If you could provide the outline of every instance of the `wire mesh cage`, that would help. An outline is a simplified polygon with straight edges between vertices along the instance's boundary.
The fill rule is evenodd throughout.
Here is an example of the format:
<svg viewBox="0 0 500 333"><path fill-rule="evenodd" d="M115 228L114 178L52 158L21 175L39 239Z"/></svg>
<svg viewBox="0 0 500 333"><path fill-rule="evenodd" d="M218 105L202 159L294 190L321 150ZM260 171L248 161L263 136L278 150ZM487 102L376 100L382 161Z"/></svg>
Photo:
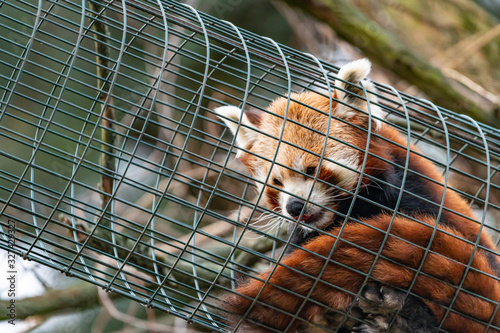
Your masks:
<svg viewBox="0 0 500 333"><path fill-rule="evenodd" d="M377 82L374 90L358 85L359 98L338 99L339 68L257 35L173 1L128 1L117 2L3 1L0 5L1 81L2 91L0 121L0 248L28 260L32 260L209 329L222 332L253 326L272 331L312 330L341 331L353 320L372 327L374 316L359 315L357 302L376 281L376 289L403 300L390 315L389 325L396 325L409 302L435 315L428 331L454 331L451 320L475 331L496 331L499 297L495 249L499 242L500 190L499 183L500 131ZM332 110L345 102L363 101L369 108L356 110L370 119L366 128L347 121L340 122L366 138L364 147L348 147L361 157L361 168L353 170L356 187L346 190L347 211L316 201L315 205L344 221L329 227L307 226L318 239L331 239L323 255L311 248L314 241L294 245L294 236L308 218L303 204L297 217L265 202L270 188L276 196L300 197L272 176L274 166L298 173L308 184L322 184L321 163L333 163L323 148L315 157L321 161L310 170L289 169L274 150L266 174L257 176L234 156L243 154L263 159L248 146L242 147L226 127L232 120L214 112L217 107L230 105L271 116L267 106L279 96L286 103L284 121L291 105L318 108L295 93L309 93L327 100L324 118L329 125L342 121ZM405 152L395 171L402 177L387 205L361 196L365 183L391 183L371 175L367 161L375 155L369 148L383 141ZM437 198L416 197L421 190L404 186L406 179L428 177L409 168L410 155L437 170L438 178L426 180L439 188ZM369 266L352 268L363 282L347 289L330 281L331 268L348 271L350 259ZM353 240L352 226L370 227L383 235L375 250ZM359 207L377 206L390 221L388 229L374 226L369 217L351 214ZM425 200L434 212L422 218L398 208L405 198L410 201ZM423 244L397 232L401 220L409 225L428 226L420 235L431 233ZM410 276L404 285L385 281L381 266L402 267L398 272ZM342 305L325 304L317 292L337 289L349 303ZM253 314L262 301L276 318L287 312L281 324L260 320ZM301 256L322 258L315 276L292 260ZM261 131L258 135L267 137L269 147L294 145L282 132L276 136ZM401 258L412 255L412 263L386 255L395 238L415 248L398 247ZM444 202L460 196L474 212L474 218ZM291 301L262 299L271 287L293 296ZM220 309L229 299L252 303L241 312ZM403 141L395 142L379 133L378 125L399 133ZM425 281L429 289L441 287L443 295L430 297L418 291ZM254 300L243 291L249 278L260 291ZM436 257L448 259L435 273L427 265ZM237 133L255 129L240 119L233 123ZM302 282L301 274L307 275L307 290L297 291L290 285ZM325 148L328 142L349 143L322 132ZM299 199L314 202L310 185ZM448 221L440 224L450 213L465 226ZM348 169L348 155L336 163ZM355 250L371 254L367 262ZM289 274L273 280L286 267ZM274 275L257 275L270 268ZM341 182L335 181L336 192L342 190ZM343 248L348 259L337 255ZM291 249L304 245L302 253ZM225 319L236 316L235 325ZM487 242L478 235L490 235ZM463 302L475 307L467 310Z"/></svg>

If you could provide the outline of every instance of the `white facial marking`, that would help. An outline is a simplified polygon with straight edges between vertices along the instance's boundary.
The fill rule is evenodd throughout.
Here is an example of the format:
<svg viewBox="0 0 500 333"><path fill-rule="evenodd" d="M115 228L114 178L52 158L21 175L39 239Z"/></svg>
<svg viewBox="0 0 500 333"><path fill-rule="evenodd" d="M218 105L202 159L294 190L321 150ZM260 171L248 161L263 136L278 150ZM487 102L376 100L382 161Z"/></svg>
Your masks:
<svg viewBox="0 0 500 333"><path fill-rule="evenodd" d="M339 164L351 169L358 170L360 169L360 167L358 159L357 154L353 153L353 151L348 149L337 150L335 153L328 155L328 160L338 162L336 163L332 163L328 161L323 161L326 163L330 163L330 165L326 164L325 166L328 168L337 168Z"/></svg>
<svg viewBox="0 0 500 333"><path fill-rule="evenodd" d="M323 167L333 171L339 175L341 180L339 186L343 187L347 187L354 184L358 179L361 168L357 156L352 153L352 151L342 150L338 151L322 163ZM337 162L333 163L332 161Z"/></svg>
<svg viewBox="0 0 500 333"><path fill-rule="evenodd" d="M292 169L296 170L303 171L304 166L303 163L303 156L301 155L296 155L292 161L292 166L291 164Z"/></svg>
<svg viewBox="0 0 500 333"><path fill-rule="evenodd" d="M275 165L274 165L273 169L274 173L274 177L279 181L281 182L283 178L279 167Z"/></svg>
<svg viewBox="0 0 500 333"><path fill-rule="evenodd" d="M236 148L245 148L256 140L258 139L258 132L251 130L257 127L251 123L247 116L240 108L233 106L221 106L214 110L218 115L220 119L224 121L224 122L231 131L235 137L236 144ZM237 149L237 157L241 157L242 153L241 149Z"/></svg>
<svg viewBox="0 0 500 333"><path fill-rule="evenodd" d="M255 184L259 193L263 190L264 184L262 183L266 180L267 174L267 173L262 170L260 168L255 171L255 179L258 181L255 181Z"/></svg>

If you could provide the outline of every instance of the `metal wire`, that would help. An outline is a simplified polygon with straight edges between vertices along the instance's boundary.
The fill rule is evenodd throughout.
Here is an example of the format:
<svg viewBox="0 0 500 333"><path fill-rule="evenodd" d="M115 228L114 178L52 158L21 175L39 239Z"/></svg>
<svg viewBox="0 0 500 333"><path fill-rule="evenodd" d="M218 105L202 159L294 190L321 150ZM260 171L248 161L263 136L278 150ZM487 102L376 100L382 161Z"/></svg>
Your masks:
<svg viewBox="0 0 500 333"><path fill-rule="evenodd" d="M217 106L228 105L265 111L270 102L280 96L286 96L288 104L294 102L290 93L310 91L331 96L338 68L315 58L197 11L191 7L168 0L86 1L76 2L22 0L0 2L0 84L2 91L0 101L0 248L60 271L215 331L224 332L229 329L216 305L219 294L233 290L238 276L252 276L271 264L275 270L284 256L283 246L292 246L288 234L262 229L260 220L272 217L286 218L258 204L264 195L250 190L254 181L234 158L235 141L212 110ZM409 174L426 178L407 169L411 143L424 148L427 153L412 152L434 163L443 172L445 191L440 205L435 203L440 215L444 212L444 196L453 191L465 198L475 209L481 228L499 244L500 196L500 134L498 130L382 84L375 84L379 92L363 91L369 104L368 94L378 95L379 107L389 115L378 120L407 136L407 156L402 185L393 187L400 193L391 217L406 216L398 208L403 195L409 193L404 183ZM98 76L96 57L104 57L94 46L105 39L107 77ZM425 276L422 260L405 295L418 296L410 291L418 276ZM376 261L384 258L381 250L372 253L376 259L367 273L357 272L369 280ZM105 169L100 161L106 156L115 159L116 170ZM367 158L372 156L368 150L350 146L365 155L362 171L350 169L369 178L363 171ZM110 194L99 185L106 176L114 183ZM9 242L8 228L13 223L16 227L15 247ZM477 250L491 252L478 241L462 240ZM467 272L476 270L469 263L457 288L454 301L462 287ZM455 311L452 303L445 310L438 330L442 331L444 318ZM110 35L98 34L93 28L98 23L105 25ZM356 199L379 205L357 196L361 185L361 176L356 189L349 193ZM114 110L115 119L106 118L102 111L106 106ZM384 139L369 128L367 149L371 139ZM352 306L344 313L343 322L352 317ZM436 254L429 245L423 249L425 256ZM277 151L269 164L287 168L277 162ZM300 309L313 299L298 295L303 300ZM332 120L343 122L329 112L328 129ZM357 221L348 213L341 216L347 221ZM113 142L104 138L103 131L115 137ZM102 6L98 12L90 6L92 2ZM326 283L316 276L310 276L316 283ZM322 153L317 158L333 163ZM264 236L250 242L251 235ZM320 183L318 169L313 179ZM283 120L300 126L285 116ZM101 206L103 196L110 200ZM492 319L484 325L493 328ZM283 134L276 139L280 147ZM98 79L106 83L98 88ZM300 321L299 311L293 317Z"/></svg>

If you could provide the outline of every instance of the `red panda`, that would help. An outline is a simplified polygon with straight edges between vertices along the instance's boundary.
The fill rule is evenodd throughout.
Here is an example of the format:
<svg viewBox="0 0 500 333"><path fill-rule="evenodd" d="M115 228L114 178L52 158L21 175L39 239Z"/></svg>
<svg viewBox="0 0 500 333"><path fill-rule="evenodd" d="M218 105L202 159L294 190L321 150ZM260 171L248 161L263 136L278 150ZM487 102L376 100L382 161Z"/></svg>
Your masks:
<svg viewBox="0 0 500 333"><path fill-rule="evenodd" d="M375 91L374 84L367 79L370 69L370 62L364 59L348 64L340 69L332 98L314 92L294 93L276 100L264 111L244 112L234 106L223 106L215 110L235 136L238 158L248 169L264 197L266 206L293 221L298 221L302 232L293 235L292 242L302 246L287 255L276 267L251 278L222 300L222 305L230 314L231 325L238 326L240 332L296 332L303 322L312 321L331 310L347 311L366 282L366 274L370 271L370 280L389 287L407 289L412 285L411 293L419 296L444 330L451 332L500 332L500 313L496 307L500 300L499 263L494 244L486 234L480 234L480 226L467 202L454 191L448 190L444 193L444 181L436 167L413 146L408 147L407 138L379 120L381 114L376 95L366 96L361 84L369 91Z"/></svg>

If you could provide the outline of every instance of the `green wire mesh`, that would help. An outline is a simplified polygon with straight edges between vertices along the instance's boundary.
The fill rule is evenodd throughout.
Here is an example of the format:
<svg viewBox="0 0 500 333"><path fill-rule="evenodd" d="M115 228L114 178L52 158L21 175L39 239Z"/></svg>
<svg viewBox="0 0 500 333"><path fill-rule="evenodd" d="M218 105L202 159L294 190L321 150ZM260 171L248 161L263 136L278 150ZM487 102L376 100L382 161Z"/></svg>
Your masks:
<svg viewBox="0 0 500 333"><path fill-rule="evenodd" d="M275 98L293 92L325 90L335 80L338 68L315 58L246 31L173 1L20 1L0 1L0 167L0 248L12 251L24 259L32 260L147 305L221 332L228 329L215 303L220 294L233 288L236 280L272 266L283 256L282 245L287 242L286 230L268 230L262 227L272 213L255 203L261 194L256 194L247 172L235 159L233 138L213 112L214 107L225 105L263 109ZM485 231L499 243L500 197L500 131L381 84L377 84L381 107L388 115L383 121L399 130L426 152L426 156L443 171L448 191L456 191L474 207ZM13 224L16 230L14 246L9 240L8 232ZM111 183L111 191L106 190L105 182Z"/></svg>

